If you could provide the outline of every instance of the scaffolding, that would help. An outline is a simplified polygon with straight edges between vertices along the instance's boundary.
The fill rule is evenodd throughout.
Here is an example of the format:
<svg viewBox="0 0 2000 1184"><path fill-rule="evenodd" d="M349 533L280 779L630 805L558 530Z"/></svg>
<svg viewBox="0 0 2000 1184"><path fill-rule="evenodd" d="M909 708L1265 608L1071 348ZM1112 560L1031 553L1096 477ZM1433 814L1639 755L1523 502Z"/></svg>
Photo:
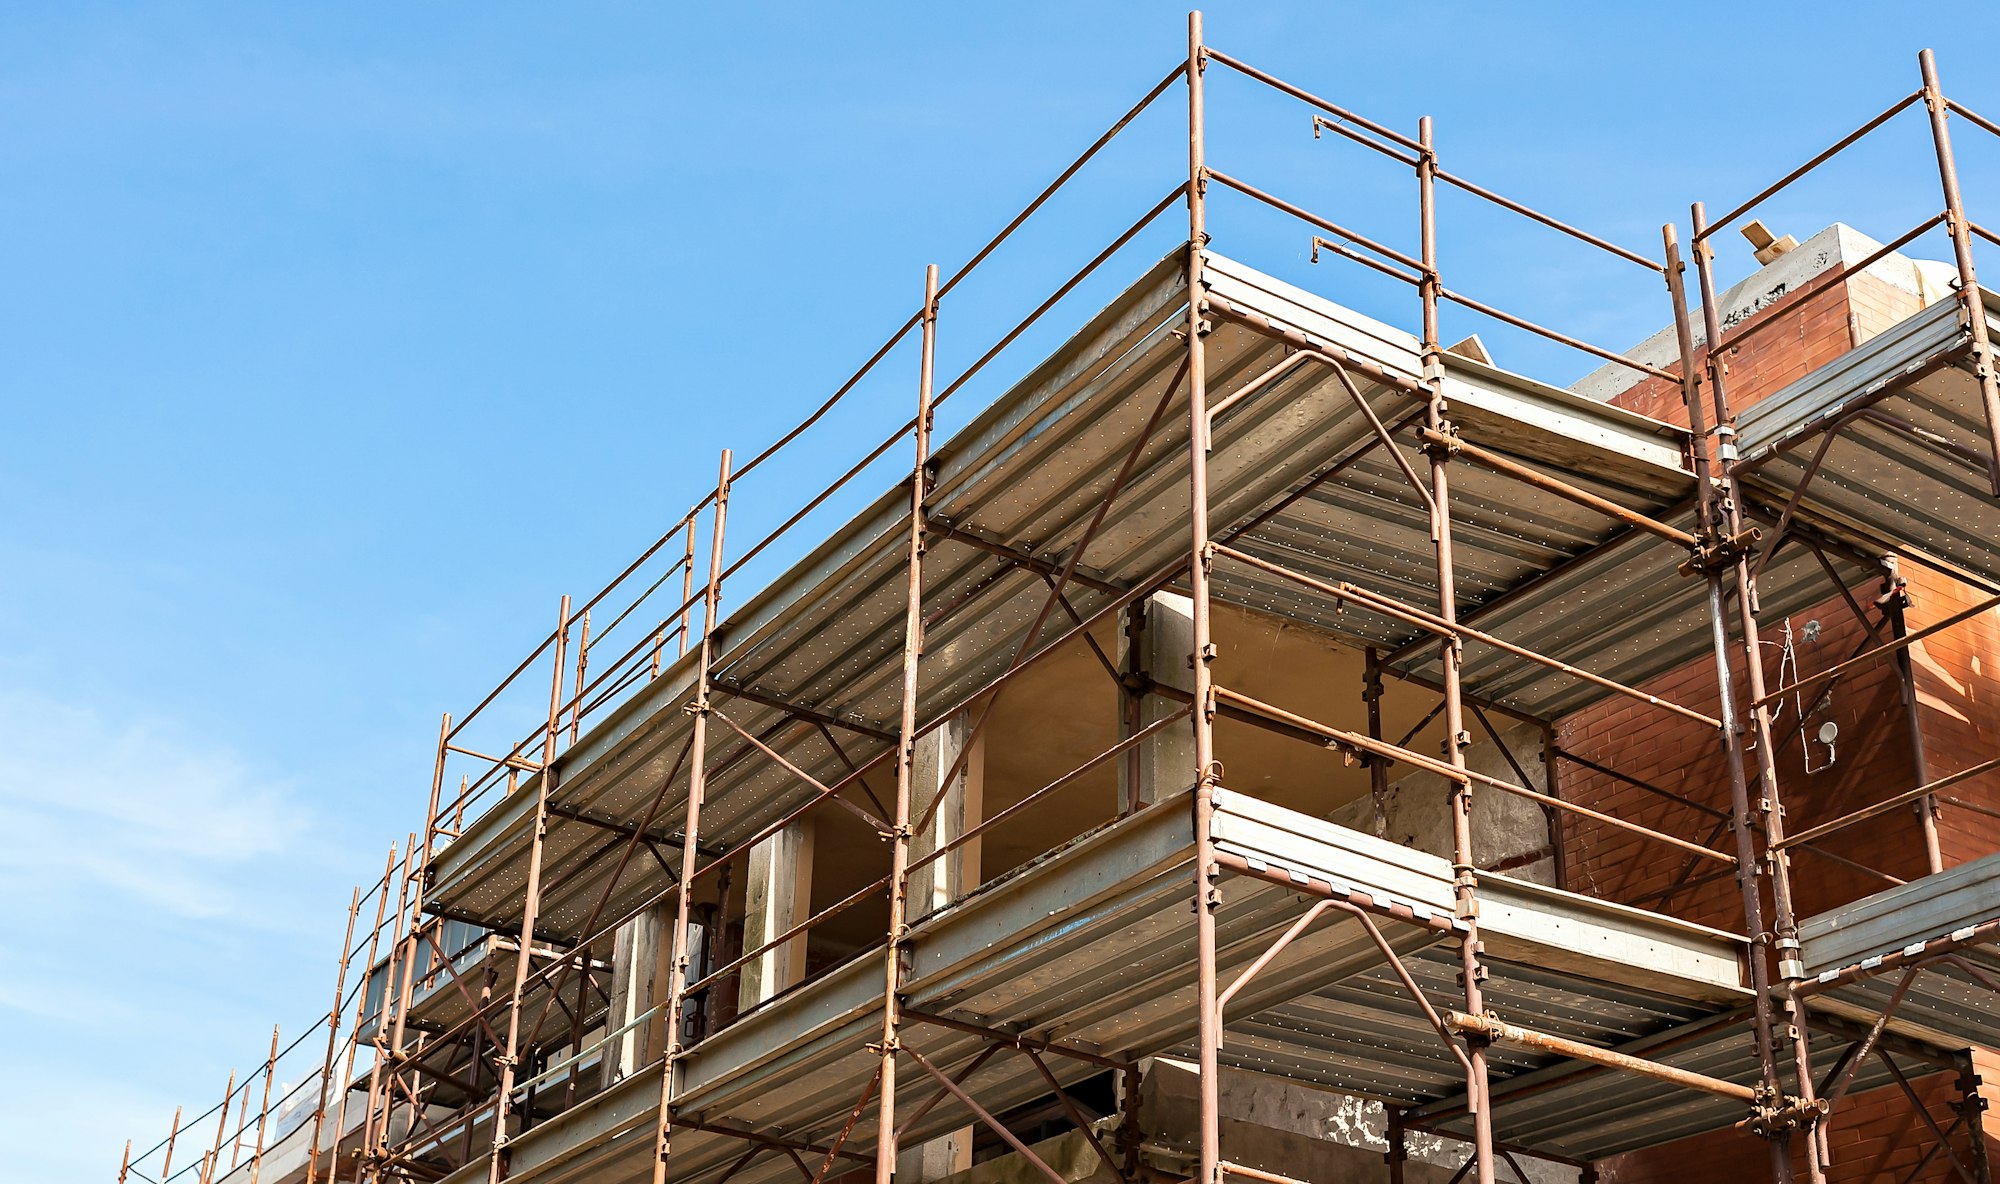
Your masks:
<svg viewBox="0 0 2000 1184"><path fill-rule="evenodd" d="M424 822L351 903L329 1012L184 1127L120 1167L120 1181L475 1179L828 1180L867 1171L890 1184L902 1149L975 1121L1055 1184L1068 1179L1004 1121L1009 1107L1046 1097L1115 1180L1179 1179L1142 1155L1141 1058L1180 1055L1197 1069L1194 1181L1295 1181L1224 1153L1224 1072L1244 1064L1389 1101L1387 1178L1401 1181L1410 1131L1464 1140L1464 1176L1488 1184L1530 1155L1570 1165L1732 1124L1766 1139L1772 1179L1827 1179L1829 1117L1852 1091L1896 1083L1961 1176L1989 1181L1969 1048L2000 1035L1963 992L2000 989L1990 867L1945 867L1937 830L1950 790L2000 766L2000 756L1941 774L1926 768L1913 691L1904 695L1916 782L1862 809L1795 828L1781 799L1774 707L1886 659L1910 688L1910 647L2000 606L2000 376L1972 243L2000 239L1965 214L1949 117L1999 136L2000 127L1944 96L1927 50L1919 89L1719 219L1693 206L1694 297L1672 225L1656 258L1581 230L1442 168L1428 118L1406 135L1209 47L1194 15L1186 55L957 271L927 268L919 308L810 415L744 464L724 450L715 486L598 594L559 605L554 629L470 712L441 721ZM1800 294L1827 289L1941 227L1954 247L1954 297L1856 356L1871 364L1733 410L1727 355L1785 315L1723 324L1714 237L1906 109L1927 112L1944 209ZM935 372L944 301L1137 119L1178 92L1186 99L1186 171L1158 201L949 382ZM1448 287L1438 261L1437 196L1445 189L1485 202L1619 262L1664 289L1675 349L1664 364L1601 347ZM1217 69L1302 106L1312 124L1410 170L1420 245L1408 253L1210 165L1205 85ZM1081 647L1119 696L1120 738L977 822L940 830L946 795L1010 689ZM1677 833L1564 797L1554 720L1610 696L1700 728L1728 770L1726 810L1602 767L1688 809L1707 830ZM1395 770L1431 778L1447 802L1448 852L1436 859L1225 788L1222 724L1331 752L1366 770L1378 809ZM1547 816L1560 885L1566 820L1632 835L1683 867L1657 912L1532 888L1482 864L1473 801L1492 793ZM1366 651L1359 731L1250 690L1219 658L1216 603L1311 623ZM748 859L799 820L834 813L884 847L884 874L732 949L728 915ZM836 480L739 553L727 537L731 504L779 474L844 399L915 348L915 411ZM1403 335L1214 252L1208 202L1218 191L1305 225L1307 247L1410 287L1420 331ZM939 409L1145 232L1182 214L1185 242L951 442L933 439ZM1451 305L1678 390L1685 431L1530 382L1445 346L1440 311ZM1883 893L1869 937L1796 901L1790 862L1837 832L1915 807L1931 875ZM1108 778L1112 809L939 908L912 904L960 852ZM1840 664L1773 686L1765 675L1764 611L1843 598L1870 640ZM901 446L911 448L899 486L725 617L725 591ZM1894 572L1871 617L1837 567L1878 574L1885 554L1984 592L1972 607L1912 630ZM1243 1036L1259 1015L1339 983L1350 994L1314 1037L1354 1042L1322 1064L1276 1035ZM843 959L741 1006L742 984L838 921L878 931ZM1736 882L1742 933L1706 930L1663 914L1678 889L1710 879ZM1139 663L1152 598L1186 598L1187 678ZM652 1007L621 1006L635 928L654 922L666 980ZM1714 700L1682 703L1647 688L1653 677L1704 657L1715 666ZM1384 731L1384 677L1437 701L1400 740ZM1875 494L1869 464L1940 488L1927 513ZM1055 915L1137 969L1124 979L1038 928ZM1953 1119L1939 1123L1905 1069L1954 1073ZM1538 777L1510 751L1496 718L1536 728L1545 749ZM1107 1074L1117 1083L1115 1122L1090 1119L1078 1089ZM1188 763L1166 783L1144 771L1162 740L1182 735ZM1630 1111L1574 1117L1612 1075ZM1476 726L1511 767L1499 776L1468 763ZM1972 381L1971 410L1923 385L1941 375ZM175 1143L213 1117L213 1140L192 1163ZM1088 887L1118 904L1065 913Z"/></svg>

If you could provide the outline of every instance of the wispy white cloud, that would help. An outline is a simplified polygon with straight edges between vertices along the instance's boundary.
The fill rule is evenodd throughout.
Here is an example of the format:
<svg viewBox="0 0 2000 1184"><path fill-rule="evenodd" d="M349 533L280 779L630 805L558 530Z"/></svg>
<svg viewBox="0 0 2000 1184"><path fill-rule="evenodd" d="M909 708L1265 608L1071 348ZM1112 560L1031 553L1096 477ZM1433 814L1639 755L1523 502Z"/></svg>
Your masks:
<svg viewBox="0 0 2000 1184"><path fill-rule="evenodd" d="M254 911L255 896L234 873L290 850L311 824L310 811L284 781L264 777L229 747L190 733L162 718L117 718L28 692L0 690L0 718L8 721L13 743L8 761L0 762L0 827L11 839L0 851L0 890L20 906L60 913L83 907L99 913L108 892L134 909L186 918L240 917Z"/></svg>
<svg viewBox="0 0 2000 1184"><path fill-rule="evenodd" d="M8 1146L22 1174L10 1178L45 1181L86 1181L115 1179L123 1140L133 1138L135 1158L166 1132L158 1123L163 1098L110 1074L83 1073L53 1065L38 1090L21 1090L7 1097L8 1116L0 1121L0 1131L9 1135ZM203 1107L190 1105L185 1115L192 1143L213 1135L212 1118L197 1133L191 1117ZM157 1155L149 1166L158 1168Z"/></svg>
<svg viewBox="0 0 2000 1184"><path fill-rule="evenodd" d="M8 956L0 973L0 1029L17 1058L0 1066L0 1142L22 1157L8 1179L101 1179L126 1135L143 1147L163 1134L177 1103L191 1116L213 1103L231 1066L241 1069L262 1055L263 1013L286 1019L309 1009L294 980L319 949L303 930L330 873L314 839L326 821L295 783L264 771L232 746L161 715L122 716L16 686L0 689L0 717L10 728L9 756L0 769L0 893L9 901Z"/></svg>

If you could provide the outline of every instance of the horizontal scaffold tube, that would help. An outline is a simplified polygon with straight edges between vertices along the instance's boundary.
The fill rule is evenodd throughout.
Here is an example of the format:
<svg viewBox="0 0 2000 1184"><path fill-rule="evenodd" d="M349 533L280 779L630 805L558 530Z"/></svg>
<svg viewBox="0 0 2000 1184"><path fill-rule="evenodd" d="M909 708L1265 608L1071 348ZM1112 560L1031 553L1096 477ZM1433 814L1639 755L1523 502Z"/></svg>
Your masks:
<svg viewBox="0 0 2000 1184"><path fill-rule="evenodd" d="M1694 535L1657 521L1608 499L1543 473L1459 438L1425 428L1418 432L1425 444L1447 448L1485 467L1599 512L1616 520L1687 548L1696 548L1700 542Z"/></svg>
<svg viewBox="0 0 2000 1184"><path fill-rule="evenodd" d="M1495 1042L1506 1043L1640 1074L1659 1080L1754 1104L1759 1098L1755 1088L1553 1035L1512 1025L1492 1016L1475 1016L1453 1011L1447 1015L1446 1022L1454 1030Z"/></svg>
<svg viewBox="0 0 2000 1184"><path fill-rule="evenodd" d="M1779 849L1803 845L1865 820L1920 801L1954 785L2000 767L2000 758L1992 758L1868 806L1863 807L1839 818L1784 837L1770 846Z"/></svg>
<svg viewBox="0 0 2000 1184"><path fill-rule="evenodd" d="M1752 703L1752 707L1764 707L1811 687L1815 687L1847 670L1916 644L2000 606L2000 595L1979 602L1950 616L1877 647L1856 655L1789 684L1776 687Z"/></svg>

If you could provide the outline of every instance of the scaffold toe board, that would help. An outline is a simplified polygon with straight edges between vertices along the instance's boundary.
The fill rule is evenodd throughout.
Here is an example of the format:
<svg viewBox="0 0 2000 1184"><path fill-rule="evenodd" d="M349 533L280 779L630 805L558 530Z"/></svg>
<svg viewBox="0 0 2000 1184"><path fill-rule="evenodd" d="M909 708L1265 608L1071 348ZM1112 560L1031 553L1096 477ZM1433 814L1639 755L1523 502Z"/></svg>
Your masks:
<svg viewBox="0 0 2000 1184"><path fill-rule="evenodd" d="M1800 933L1807 992L1813 1006L1867 1025L1890 1008L1890 1027L1944 1050L2000 1046L2000 855L1991 855L1871 895L1801 922Z"/></svg>
<svg viewBox="0 0 2000 1184"><path fill-rule="evenodd" d="M1497 1078L1491 1090L1496 1127L1511 1141L1578 1159L1598 1159L1741 1123L1750 1114L1744 1103L1640 1075L1557 1057L1542 1057L1523 1065L1517 1061L1505 1081ZM1712 1011L1636 1039L1601 1041L1605 1047L1669 1067L1748 1087L1761 1079L1748 1005L1724 1011ZM1469 1137L1462 1094L1411 1109L1411 1118L1442 1132ZM1837 1042L1825 1041L1813 1051L1813 1065L1822 1079L1843 1067L1842 1048ZM1894 1084L1890 1071L1871 1059L1856 1072L1853 1087L1860 1091ZM1495 965L1496 982L1522 972L1519 967ZM1453 985L1446 977L1439 990Z"/></svg>

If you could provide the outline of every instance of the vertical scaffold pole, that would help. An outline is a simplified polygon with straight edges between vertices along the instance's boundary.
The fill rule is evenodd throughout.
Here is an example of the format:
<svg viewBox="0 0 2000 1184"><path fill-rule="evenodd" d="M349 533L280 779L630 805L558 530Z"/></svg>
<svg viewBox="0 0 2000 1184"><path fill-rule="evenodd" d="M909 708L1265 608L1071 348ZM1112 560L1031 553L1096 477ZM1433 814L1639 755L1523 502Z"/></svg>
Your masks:
<svg viewBox="0 0 2000 1184"><path fill-rule="evenodd" d="M1384 1156L1389 1184L1404 1184L1406 1177L1406 1163L1408 1158L1406 1134L1402 1109L1394 1105L1385 1108L1385 1134L1388 1147Z"/></svg>
<svg viewBox="0 0 2000 1184"><path fill-rule="evenodd" d="M1719 701L1720 736L1731 794L1730 822L1735 847L1736 875L1747 931L1753 935L1764 933L1764 917L1758 870L1755 831L1735 700L1727 624L1726 595L1721 568L1711 565L1705 574ZM1694 442L1692 465L1695 476L1700 534L1711 541L1724 524L1712 477L1707 416L1701 402L1690 309L1685 288L1684 269L1675 228L1669 223L1662 228L1666 268L1665 277L1673 307L1681 368L1682 396ZM1781 1090L1768 968L1762 956L1749 959L1755 1004L1754 1025L1762 1084L1768 1096ZM1785 1141L1770 1140L1773 1179L1783 1182L1791 1180L1791 1158Z"/></svg>
<svg viewBox="0 0 2000 1184"><path fill-rule="evenodd" d="M378 1153L386 1153L387 1137L394 1101L390 1087L393 1083L393 1067L390 1063L388 1038L395 999L394 992L405 921L409 880L406 873L414 853L416 835L407 836L402 853L400 874L394 858L382 886L385 901L392 881L397 886L397 902L391 925L389 946L383 969L383 990L377 1015L362 1135L363 1155L357 1160L356 1181L379 1175L375 1163ZM241 1132L239 1128L238 1140L240 1152Z"/></svg>
<svg viewBox="0 0 2000 1184"><path fill-rule="evenodd" d="M1962 322L1969 333L1971 359L1979 387L1986 422L1990 489L2000 497L2000 371L1996 371L1994 351L1976 275L1971 239L1947 123L1948 107L1939 83L1933 52L1925 48L1919 58L1924 100L1928 113L1945 205L1946 228L1952 241L1959 278L1958 293Z"/></svg>
<svg viewBox="0 0 2000 1184"><path fill-rule="evenodd" d="M677 657L684 656L689 648L689 616L693 594L694 565L696 546L695 531L697 514L691 510L679 527L684 537L684 553L681 561L682 588L680 605L673 631L677 636ZM653 657L652 676L657 677L660 672L662 660L661 646L667 633L664 622L660 635L661 643L656 645Z"/></svg>
<svg viewBox="0 0 2000 1184"><path fill-rule="evenodd" d="M1957 1059L1959 1067L1955 1080L1957 1098L1952 1107L1966 1126L1970 1164L1976 1184L1992 1184L1991 1162L1987 1147L1983 1116L1988 1104L1980 1089L1982 1082L1969 1053L1961 1053Z"/></svg>
<svg viewBox="0 0 2000 1184"><path fill-rule="evenodd" d="M1914 784L1929 784L1931 778L1914 665L1910 649L1904 646L1893 655L1911 757ZM1876 602L1889 624L1891 637L1900 643L1908 634L1907 609L1912 601L1904 581L1898 571L1897 557L1885 556L1884 591ZM1943 870L1938 801L1936 795L1929 795L1912 804L1926 852L1927 873L1935 874Z"/></svg>
<svg viewBox="0 0 2000 1184"><path fill-rule="evenodd" d="M1566 811L1552 806L1546 809L1550 833L1552 866L1555 885L1566 890L1570 888L1565 833ZM1544 719L1540 723L1544 780L1544 790L1551 798L1562 798L1556 725L1552 719Z"/></svg>
<svg viewBox="0 0 2000 1184"><path fill-rule="evenodd" d="M162 1184L170 1180L172 1175L171 1170L172 1159L181 1123L182 1107L177 1106L170 1129L170 1134L166 1142L161 1173L159 1179Z"/></svg>
<svg viewBox="0 0 2000 1184"><path fill-rule="evenodd" d="M305 1184L317 1184L320 1148L324 1127L324 1120L335 1067L345 991L345 979L349 968L354 929L361 902L361 892L357 885L350 905L337 973L333 1000L328 1015L329 1032L308 1150L308 1170ZM221 1133L218 1129L218 1152Z"/></svg>
<svg viewBox="0 0 2000 1184"><path fill-rule="evenodd" d="M1431 119L1419 119L1417 169L1422 273L1419 291L1421 300L1423 381L1430 394L1424 417L1435 441L1453 433L1443 389L1444 366L1439 323L1440 284L1435 226L1436 160ZM1482 982L1485 976L1478 918L1477 880L1471 826L1472 798L1469 780L1461 777L1450 786L1456 914L1462 922L1460 972L1467 1013L1480 1016L1484 1011ZM1456 625L1455 571L1448 480L1449 446L1434 444L1425 449L1430 463L1431 525L1436 561L1440 616L1448 625ZM1475 1177L1479 1184L1493 1184L1495 1178L1493 1125L1488 1087L1487 1042L1468 1035L1467 1097L1473 1122ZM1465 726L1461 682L1462 643L1454 635L1439 642L1446 758L1456 771L1466 769L1464 750L1470 738Z"/></svg>
<svg viewBox="0 0 2000 1184"><path fill-rule="evenodd" d="M576 737L584 726L584 676L590 672L590 611L587 607L584 611L584 627L576 636L576 694L570 698L570 744L576 744Z"/></svg>
<svg viewBox="0 0 2000 1184"><path fill-rule="evenodd" d="M915 458L911 483L911 514L895 806L889 888L884 1007L876 1163L876 1184L893 1184L899 1147L896 1131L897 1056L900 1049L900 988L906 968L908 869L917 734L918 672L924 643L922 608L922 560L926 550L925 505L929 492L929 462L938 299L938 269L934 263L926 268L917 417L914 432Z"/></svg>
<svg viewBox="0 0 2000 1184"><path fill-rule="evenodd" d="M553 642L552 680L529 851L529 862L512 986L508 1002L508 1024L504 1051L498 1062L499 1068L489 1172L489 1184L496 1184L507 1175L508 1124L520 1050L519 1046L522 997L531 969L535 927L538 916L550 797L556 780L556 747L560 728L567 647L572 599L566 594L560 599L558 623Z"/></svg>
<svg viewBox="0 0 2000 1184"><path fill-rule="evenodd" d="M207 1184L215 1175L215 1170L219 1165L219 1152L226 1134L229 1108L234 1095L235 1071L232 1069L228 1077L224 1095L219 1112L214 1143L200 1176L202 1184Z"/></svg>
<svg viewBox="0 0 2000 1184"><path fill-rule="evenodd" d="M667 1029L661 1068L661 1086L652 1174L653 1184L664 1184L670 1152L677 1065L683 1049L687 985L689 981L690 886L698 869L700 816L706 790L706 752L707 720L710 713L710 670L714 655L712 643L717 622L727 510L730 494L732 453L725 448L721 454L712 521L709 574L703 594L704 629L698 649L692 700L687 709L692 719L689 752L689 782L674 925L672 929L667 1008ZM703 944L711 946L716 935L707 932Z"/></svg>
<svg viewBox="0 0 2000 1184"><path fill-rule="evenodd" d="M426 814L422 866L426 871L436 837L442 830L441 819L442 792L452 730L452 716L447 712L442 714L439 735L434 760L434 767Z"/></svg>
<svg viewBox="0 0 2000 1184"><path fill-rule="evenodd" d="M397 971L388 975L385 982L385 1000L394 992L394 1019L389 1035L387 1064L388 1083L384 1089L386 1138L386 1109L392 1107L399 1083L407 1097L416 1094L417 1081L403 1082L408 1063L403 1044L408 1033L406 1018L413 998L416 965L420 957L428 867L439 828L440 807L451 734L451 715L442 713L421 842L413 841L406 854L404 889L408 894L408 922L395 955Z"/></svg>
<svg viewBox="0 0 2000 1184"><path fill-rule="evenodd" d="M240 1092L240 1100L238 1108L238 1118L232 1143L232 1158L230 1168L232 1172L238 1165L243 1143L243 1134L248 1125L247 1110L249 1098L249 1080L246 1076L243 1088Z"/></svg>
<svg viewBox="0 0 2000 1184"><path fill-rule="evenodd" d="M250 1184L257 1184L260 1175L270 1112L270 1100L280 1039L279 1025L274 1025L270 1053L266 1063L256 1140L250 1170Z"/></svg>
<svg viewBox="0 0 2000 1184"><path fill-rule="evenodd" d="M1746 922L1753 942L1762 942L1761 907L1755 889L1757 854L1751 809L1755 808L1761 821L1773 908L1770 948L1777 954L1779 978L1788 984L1804 976L1786 850L1782 845L1785 829L1769 710L1759 704L1766 692L1754 571L1746 548L1730 543L1733 559L1719 553L1711 562L1710 604L1732 798L1740 879L1745 887ZM1731 467L1735 458L1733 419L1727 394L1726 361L1711 345L1722 338L1704 204L1698 202L1691 209L1704 329L1707 342L1706 372L1719 447L1721 494L1704 529L1712 544L1742 538L1741 499ZM1789 993L1772 990L1761 957L1751 957L1760 1037L1780 1041L1788 1036L1798 1097L1810 1105L1815 1096L1806 1025ZM1728 641L1721 572L1723 564L1733 567L1746 694L1750 702L1748 723L1757 766L1756 794L1744 783L1742 725L1737 718L1727 657ZM1815 1122L1806 1128L1806 1169L1810 1184L1825 1184L1823 1125ZM1770 1131L1774 1179L1791 1179L1788 1132ZM1774 1066L1766 1083L1769 1105L1783 1102ZM1698 437L1697 455L1707 447Z"/></svg>
<svg viewBox="0 0 2000 1184"><path fill-rule="evenodd" d="M364 988L357 993L353 1028L341 1077L342 1088L336 1108L334 1127L334 1153L329 1170L329 1179L338 1178L338 1149L345 1132L345 1114L353 1065L359 1046L359 1030L366 1017L369 992ZM377 912L370 933L368 951L363 963L364 983L373 970L387 911L388 891L397 859L397 847L392 843L377 896ZM367 1124L371 1116L369 1111L363 1110L361 1150L365 1155ZM353 1179L359 1180L360 1172L358 1165ZM357 1155L357 1166L365 1156Z"/></svg>
<svg viewBox="0 0 2000 1184"><path fill-rule="evenodd" d="M1367 735L1374 740L1383 741L1381 699L1384 691L1379 651L1370 645L1364 649L1363 699L1366 712ZM1367 761L1373 810L1373 832L1377 838L1387 838L1387 808L1389 785L1387 762L1378 756L1371 755Z"/></svg>
<svg viewBox="0 0 2000 1184"><path fill-rule="evenodd" d="M1199 1109L1199 1184L1220 1184L1219 1053L1224 1026L1217 991L1216 915L1219 902L1219 876L1211 836L1214 781L1214 657L1209 601L1211 560L1208 520L1207 423L1205 374L1204 255L1206 240L1205 100L1203 82L1206 60L1201 12L1189 14L1187 66L1189 171L1186 199L1189 217L1186 344L1189 398L1190 580L1192 636L1194 765L1193 784L1194 877L1197 954Z"/></svg>

